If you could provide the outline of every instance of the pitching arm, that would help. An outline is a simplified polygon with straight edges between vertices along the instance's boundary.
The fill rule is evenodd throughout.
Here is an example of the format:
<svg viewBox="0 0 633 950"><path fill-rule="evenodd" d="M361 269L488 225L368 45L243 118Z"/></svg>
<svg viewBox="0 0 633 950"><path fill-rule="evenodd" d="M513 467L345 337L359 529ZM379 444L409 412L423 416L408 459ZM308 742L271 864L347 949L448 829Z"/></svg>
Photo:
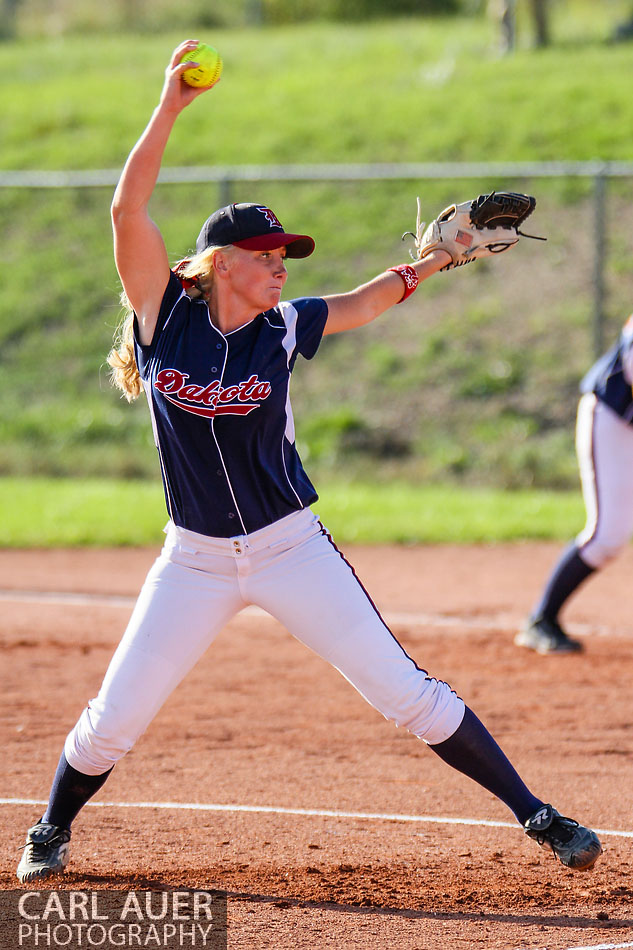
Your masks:
<svg viewBox="0 0 633 950"><path fill-rule="evenodd" d="M157 180L165 148L176 119L182 110L201 93L207 91L207 87L191 87L181 80L182 73L192 66L191 62L180 63L182 56L198 46L197 40L187 40L177 47L165 72L165 79L160 101L143 133L129 155L116 189L111 208L115 262L126 295L138 318L141 342L147 344L151 341L160 304L169 277L169 262L161 232L148 213L148 205Z"/></svg>

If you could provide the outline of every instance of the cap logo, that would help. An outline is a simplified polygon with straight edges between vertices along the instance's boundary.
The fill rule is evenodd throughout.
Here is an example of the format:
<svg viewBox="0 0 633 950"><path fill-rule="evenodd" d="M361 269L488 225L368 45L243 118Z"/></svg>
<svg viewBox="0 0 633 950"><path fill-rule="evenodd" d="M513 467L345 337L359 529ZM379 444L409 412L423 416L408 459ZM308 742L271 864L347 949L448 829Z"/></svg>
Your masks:
<svg viewBox="0 0 633 950"><path fill-rule="evenodd" d="M283 231L283 227L278 219L271 209L263 206L258 206L257 209L259 211L263 214L267 222L271 228L277 227Z"/></svg>

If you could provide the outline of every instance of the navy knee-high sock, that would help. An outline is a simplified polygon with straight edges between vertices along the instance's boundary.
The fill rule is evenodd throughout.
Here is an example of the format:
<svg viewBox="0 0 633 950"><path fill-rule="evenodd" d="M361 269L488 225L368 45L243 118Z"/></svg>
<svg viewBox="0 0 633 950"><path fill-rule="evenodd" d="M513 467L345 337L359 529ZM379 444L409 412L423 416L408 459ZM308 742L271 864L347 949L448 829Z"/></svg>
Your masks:
<svg viewBox="0 0 633 950"><path fill-rule="evenodd" d="M464 718L455 733L443 742L429 747L449 765L466 775L491 792L506 804L522 824L544 803L531 793L501 749L485 727L469 707L466 707Z"/></svg>
<svg viewBox="0 0 633 950"><path fill-rule="evenodd" d="M551 573L539 601L532 611L530 616L534 620L543 618L553 622L557 621L558 614L565 602L571 595L595 569L587 564L580 555L576 544L572 543L564 551Z"/></svg>
<svg viewBox="0 0 633 950"><path fill-rule="evenodd" d="M101 788L112 771L112 768L105 773L93 776L82 773L74 769L67 761L63 751L53 780L48 806L43 820L63 828L70 829L71 823L85 803Z"/></svg>

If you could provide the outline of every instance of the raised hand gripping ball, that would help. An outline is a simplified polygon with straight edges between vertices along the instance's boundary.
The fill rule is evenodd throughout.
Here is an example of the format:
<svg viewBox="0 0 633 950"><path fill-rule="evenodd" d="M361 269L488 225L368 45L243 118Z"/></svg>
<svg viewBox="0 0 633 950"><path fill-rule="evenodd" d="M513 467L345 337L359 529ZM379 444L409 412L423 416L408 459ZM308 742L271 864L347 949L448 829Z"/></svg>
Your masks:
<svg viewBox="0 0 633 950"><path fill-rule="evenodd" d="M182 75L185 82L191 86L200 87L211 87L220 79L223 66L222 60L216 49L209 45L199 44L196 48L183 56L180 62L192 61L198 63L198 66L185 70Z"/></svg>

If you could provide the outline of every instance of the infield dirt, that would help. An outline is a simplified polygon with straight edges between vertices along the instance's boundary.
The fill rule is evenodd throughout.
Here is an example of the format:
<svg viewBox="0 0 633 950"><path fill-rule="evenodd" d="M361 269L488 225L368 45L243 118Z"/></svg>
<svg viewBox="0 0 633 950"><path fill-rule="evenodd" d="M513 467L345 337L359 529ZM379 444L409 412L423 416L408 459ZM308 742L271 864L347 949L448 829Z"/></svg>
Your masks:
<svg viewBox="0 0 633 950"><path fill-rule="evenodd" d="M512 815L493 796L443 764L424 744L386 722L332 669L297 642L269 616L247 610L229 624L96 797L103 803L216 803L227 811L157 808L87 807L75 822L70 869L57 887L76 889L191 887L218 888L229 892L229 948L387 948L548 948L632 945L633 937L633 714L633 638L630 617L633 550L591 580L570 605L564 619L587 647L582 655L542 657L513 646L513 636L560 550L555 544L518 544L485 547L349 548L344 551L401 643L423 668L449 682L485 722L533 790L568 815L601 830L605 853L593 872L574 873L562 867L514 827L283 813L290 809L513 822ZM0 551L1 647L3 799L45 799L63 740L87 699L94 695L156 550ZM2 839L0 889L16 888L15 869L26 829L42 812L38 805L0 804ZM230 811L230 805L271 807L279 812Z"/></svg>

